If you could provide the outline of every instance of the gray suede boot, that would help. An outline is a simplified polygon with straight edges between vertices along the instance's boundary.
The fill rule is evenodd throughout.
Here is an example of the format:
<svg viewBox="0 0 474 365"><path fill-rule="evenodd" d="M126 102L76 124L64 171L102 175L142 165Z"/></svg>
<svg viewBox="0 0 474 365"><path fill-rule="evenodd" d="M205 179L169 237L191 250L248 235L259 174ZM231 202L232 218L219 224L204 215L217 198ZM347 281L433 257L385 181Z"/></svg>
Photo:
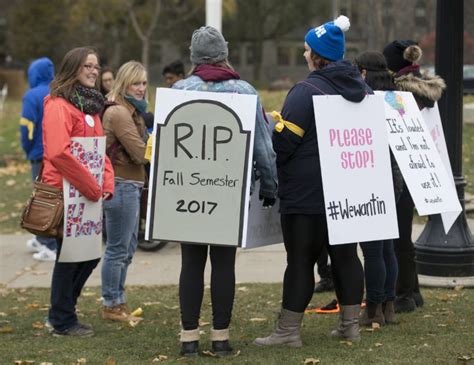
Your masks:
<svg viewBox="0 0 474 365"><path fill-rule="evenodd" d="M294 312L284 309L282 309L275 328L272 334L267 337L261 338L257 338L253 343L259 346L284 345L292 347L301 347L302 343L300 335L300 328L304 313Z"/></svg>
<svg viewBox="0 0 474 365"><path fill-rule="evenodd" d="M359 321L360 326L366 326L371 327L374 322L379 324L381 326L385 324L384 311L383 313L382 303L376 304L369 302L367 302Z"/></svg>
<svg viewBox="0 0 474 365"><path fill-rule="evenodd" d="M398 322L395 317L395 314L394 301L386 301L383 305L384 311L384 315L386 324L398 324Z"/></svg>
<svg viewBox="0 0 474 365"><path fill-rule="evenodd" d="M360 340L359 325L360 305L340 305L340 313L338 327L337 329L332 331L331 334L332 336L351 341L355 342Z"/></svg>

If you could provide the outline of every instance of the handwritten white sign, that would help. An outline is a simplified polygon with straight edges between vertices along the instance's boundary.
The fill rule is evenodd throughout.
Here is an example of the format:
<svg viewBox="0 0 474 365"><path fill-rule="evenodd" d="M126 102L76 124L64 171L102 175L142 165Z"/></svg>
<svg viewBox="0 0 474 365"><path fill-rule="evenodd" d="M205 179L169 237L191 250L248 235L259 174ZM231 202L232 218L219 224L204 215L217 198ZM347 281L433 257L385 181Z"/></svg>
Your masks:
<svg viewBox="0 0 474 365"><path fill-rule="evenodd" d="M63 179L64 203L64 222L63 241L58 262L78 262L96 259L101 257L103 217L102 216L102 198L97 202L93 202L87 199L72 185L65 179ZM102 186L105 162L105 148L106 142L105 137L73 137L71 144L71 152L91 173L96 179L99 185Z"/></svg>
<svg viewBox="0 0 474 365"><path fill-rule="evenodd" d="M421 112L422 116L425 121L431 136L435 144L450 180L455 188L454 180L444 133L437 102L433 108L424 108ZM458 211L441 213L441 216L445 233L447 234L462 210L460 205Z"/></svg>
<svg viewBox="0 0 474 365"><path fill-rule="evenodd" d="M253 145L257 97L253 95L189 91L158 88L156 93L155 142L153 146L146 239L233 246L245 246L249 200Z"/></svg>
<svg viewBox="0 0 474 365"><path fill-rule="evenodd" d="M460 206L455 189L447 173L438 151L411 92L388 91L375 93L383 96L385 103L385 114L390 146L399 166L418 212L421 215L437 214L438 213L458 211Z"/></svg>
<svg viewBox="0 0 474 365"><path fill-rule="evenodd" d="M384 108L382 96L369 95L360 103L353 103L346 100L341 96L325 96L313 96L314 109L321 167L329 240L331 245L398 238L398 227L387 135L384 123Z"/></svg>

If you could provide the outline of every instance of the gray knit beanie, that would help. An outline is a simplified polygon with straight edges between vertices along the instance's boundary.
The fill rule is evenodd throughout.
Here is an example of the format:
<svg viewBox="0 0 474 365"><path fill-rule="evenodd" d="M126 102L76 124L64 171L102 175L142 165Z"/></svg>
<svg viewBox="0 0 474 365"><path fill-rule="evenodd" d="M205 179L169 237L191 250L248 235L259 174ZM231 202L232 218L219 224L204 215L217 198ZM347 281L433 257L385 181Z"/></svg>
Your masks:
<svg viewBox="0 0 474 365"><path fill-rule="evenodd" d="M198 29L193 32L191 41L190 52L190 58L192 63L197 65L202 64L215 64L228 58L228 50L227 43L221 33L213 27L209 26L205 26Z"/></svg>

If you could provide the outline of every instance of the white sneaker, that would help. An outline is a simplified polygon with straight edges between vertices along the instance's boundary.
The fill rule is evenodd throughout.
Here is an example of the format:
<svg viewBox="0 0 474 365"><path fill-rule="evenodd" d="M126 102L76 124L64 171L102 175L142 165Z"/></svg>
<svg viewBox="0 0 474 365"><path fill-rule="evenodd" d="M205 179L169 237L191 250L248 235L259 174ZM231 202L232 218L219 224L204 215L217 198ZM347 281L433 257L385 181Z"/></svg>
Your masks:
<svg viewBox="0 0 474 365"><path fill-rule="evenodd" d="M36 237L31 238L33 239L28 240L26 244L28 249L32 252L40 252L44 246L44 245L39 242L36 238Z"/></svg>
<svg viewBox="0 0 474 365"><path fill-rule="evenodd" d="M34 254L33 253L33 257L35 260L42 261L55 261L56 259L56 252L51 250L48 248L44 246L43 245L43 249L41 251Z"/></svg>

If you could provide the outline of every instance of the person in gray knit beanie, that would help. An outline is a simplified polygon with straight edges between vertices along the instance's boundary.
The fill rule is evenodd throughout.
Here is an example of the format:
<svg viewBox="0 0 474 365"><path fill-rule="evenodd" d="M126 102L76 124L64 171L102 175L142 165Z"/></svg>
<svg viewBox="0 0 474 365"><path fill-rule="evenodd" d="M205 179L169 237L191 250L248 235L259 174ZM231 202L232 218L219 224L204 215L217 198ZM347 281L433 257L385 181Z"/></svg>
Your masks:
<svg viewBox="0 0 474 365"><path fill-rule="evenodd" d="M196 65L203 64L215 64L228 58L228 47L223 35L218 30L211 26L203 26L193 32L191 41L190 52L190 58L192 63Z"/></svg>

